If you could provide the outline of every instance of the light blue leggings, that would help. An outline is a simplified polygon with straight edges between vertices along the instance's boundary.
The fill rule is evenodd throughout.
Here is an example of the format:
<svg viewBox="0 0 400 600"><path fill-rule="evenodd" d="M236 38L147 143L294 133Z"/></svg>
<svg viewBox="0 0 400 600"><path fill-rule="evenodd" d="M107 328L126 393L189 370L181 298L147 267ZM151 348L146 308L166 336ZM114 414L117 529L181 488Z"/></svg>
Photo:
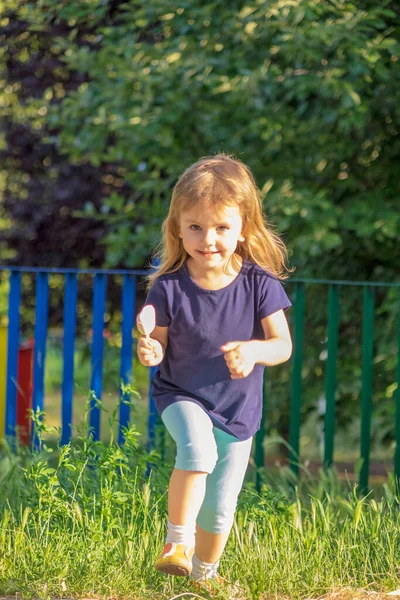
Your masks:
<svg viewBox="0 0 400 600"><path fill-rule="evenodd" d="M207 472L205 497L197 518L198 525L207 532L217 534L228 533L232 526L237 503L237 499L242 486L248 463L251 450L252 438L242 441L214 426L209 416L201 407L191 401L178 401L166 408L162 414L162 419L167 429L176 443L177 451L175 468L182 470Z"/></svg>

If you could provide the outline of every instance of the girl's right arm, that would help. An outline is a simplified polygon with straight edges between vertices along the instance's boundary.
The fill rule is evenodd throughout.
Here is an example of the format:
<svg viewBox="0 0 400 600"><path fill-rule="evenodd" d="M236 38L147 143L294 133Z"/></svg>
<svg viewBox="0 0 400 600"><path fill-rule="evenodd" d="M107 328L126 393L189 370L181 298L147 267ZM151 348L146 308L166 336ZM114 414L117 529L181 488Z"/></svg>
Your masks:
<svg viewBox="0 0 400 600"><path fill-rule="evenodd" d="M145 366L156 366L160 364L164 357L168 343L168 327L162 327L156 326L153 331L148 341L144 335L139 338L137 350L138 357L141 363Z"/></svg>

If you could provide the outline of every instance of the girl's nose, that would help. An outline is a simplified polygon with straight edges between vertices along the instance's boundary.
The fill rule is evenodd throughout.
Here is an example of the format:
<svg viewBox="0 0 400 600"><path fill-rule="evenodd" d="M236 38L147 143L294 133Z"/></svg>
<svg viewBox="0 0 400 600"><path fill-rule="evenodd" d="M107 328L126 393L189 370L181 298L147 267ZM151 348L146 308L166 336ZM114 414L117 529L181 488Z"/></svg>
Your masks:
<svg viewBox="0 0 400 600"><path fill-rule="evenodd" d="M204 243L209 245L213 245L215 242L216 237L216 233L213 229L205 231L204 236Z"/></svg>

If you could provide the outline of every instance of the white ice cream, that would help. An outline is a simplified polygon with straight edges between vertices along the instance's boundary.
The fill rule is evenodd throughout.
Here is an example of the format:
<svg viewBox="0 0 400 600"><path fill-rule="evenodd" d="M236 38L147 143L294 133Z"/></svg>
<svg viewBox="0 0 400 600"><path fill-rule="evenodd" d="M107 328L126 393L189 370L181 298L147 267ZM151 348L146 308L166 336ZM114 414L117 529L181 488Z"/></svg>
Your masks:
<svg viewBox="0 0 400 600"><path fill-rule="evenodd" d="M155 327L156 323L156 316L154 307L151 305L146 305L137 317L137 324L139 331L147 337L151 334Z"/></svg>

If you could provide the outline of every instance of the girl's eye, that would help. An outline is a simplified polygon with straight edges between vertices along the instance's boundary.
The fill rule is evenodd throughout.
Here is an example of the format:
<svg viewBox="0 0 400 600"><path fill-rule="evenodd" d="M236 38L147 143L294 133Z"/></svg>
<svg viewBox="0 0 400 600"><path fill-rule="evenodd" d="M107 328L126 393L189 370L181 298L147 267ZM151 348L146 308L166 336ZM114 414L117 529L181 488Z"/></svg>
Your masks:
<svg viewBox="0 0 400 600"><path fill-rule="evenodd" d="M200 226L195 224L193 224L189 226L189 229L193 231L197 231L200 230ZM222 232L224 232L228 230L228 227L226 226L219 226L217 229Z"/></svg>

